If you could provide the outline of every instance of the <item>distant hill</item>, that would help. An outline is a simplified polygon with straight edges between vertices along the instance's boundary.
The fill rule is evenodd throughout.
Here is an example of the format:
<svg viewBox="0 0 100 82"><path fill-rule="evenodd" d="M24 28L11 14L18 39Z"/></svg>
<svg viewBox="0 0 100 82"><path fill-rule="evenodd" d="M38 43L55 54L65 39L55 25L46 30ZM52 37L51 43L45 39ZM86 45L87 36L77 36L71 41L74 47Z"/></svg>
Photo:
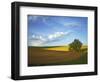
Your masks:
<svg viewBox="0 0 100 82"><path fill-rule="evenodd" d="M68 50L69 46L67 45L63 45L61 46L30 46L33 47L38 48L42 48L46 50L50 50L59 51L69 51L69 48ZM87 48L87 45L83 45L82 48L83 50L83 48Z"/></svg>

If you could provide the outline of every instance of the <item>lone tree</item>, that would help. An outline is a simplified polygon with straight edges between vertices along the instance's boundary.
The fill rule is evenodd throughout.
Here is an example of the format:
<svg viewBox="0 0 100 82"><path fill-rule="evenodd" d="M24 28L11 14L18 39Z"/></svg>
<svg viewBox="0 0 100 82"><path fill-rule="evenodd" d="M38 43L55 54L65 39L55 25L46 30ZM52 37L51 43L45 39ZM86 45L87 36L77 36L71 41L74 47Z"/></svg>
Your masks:
<svg viewBox="0 0 100 82"><path fill-rule="evenodd" d="M77 39L76 39L71 43L69 45L69 50L74 51L75 51L79 52L82 46L82 43Z"/></svg>

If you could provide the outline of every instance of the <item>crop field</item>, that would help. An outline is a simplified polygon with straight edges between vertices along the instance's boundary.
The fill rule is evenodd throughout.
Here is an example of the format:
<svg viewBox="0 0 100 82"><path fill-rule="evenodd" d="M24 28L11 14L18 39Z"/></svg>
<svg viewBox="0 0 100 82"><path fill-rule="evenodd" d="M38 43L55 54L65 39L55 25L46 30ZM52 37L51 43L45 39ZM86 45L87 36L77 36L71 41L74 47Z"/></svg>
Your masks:
<svg viewBox="0 0 100 82"><path fill-rule="evenodd" d="M82 47L81 52L69 51L67 46L57 46L55 47L28 47L28 66L38 66L53 65L64 65L79 64L87 64L87 46L83 47L85 46Z"/></svg>

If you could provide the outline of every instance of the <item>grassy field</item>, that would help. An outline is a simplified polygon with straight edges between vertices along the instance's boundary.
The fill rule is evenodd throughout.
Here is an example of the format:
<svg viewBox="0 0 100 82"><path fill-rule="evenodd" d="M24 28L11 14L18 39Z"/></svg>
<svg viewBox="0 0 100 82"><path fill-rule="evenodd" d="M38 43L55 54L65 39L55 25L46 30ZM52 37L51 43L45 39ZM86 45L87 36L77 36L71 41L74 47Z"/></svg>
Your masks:
<svg viewBox="0 0 100 82"><path fill-rule="evenodd" d="M45 50L49 50L60 51L69 51L69 47L67 46L57 46L53 47L44 47ZM84 46L83 45L81 49L84 49L88 47L85 45Z"/></svg>
<svg viewBox="0 0 100 82"><path fill-rule="evenodd" d="M61 51L68 51L68 46L57 46L55 47L51 47L47 48L49 47L43 49L48 50Z"/></svg>
<svg viewBox="0 0 100 82"><path fill-rule="evenodd" d="M69 65L74 64L72 65L77 64L87 64L87 46L83 46L81 49L81 52L70 51L68 50L68 46L56 46L54 47L28 47L28 66L38 66L53 65Z"/></svg>

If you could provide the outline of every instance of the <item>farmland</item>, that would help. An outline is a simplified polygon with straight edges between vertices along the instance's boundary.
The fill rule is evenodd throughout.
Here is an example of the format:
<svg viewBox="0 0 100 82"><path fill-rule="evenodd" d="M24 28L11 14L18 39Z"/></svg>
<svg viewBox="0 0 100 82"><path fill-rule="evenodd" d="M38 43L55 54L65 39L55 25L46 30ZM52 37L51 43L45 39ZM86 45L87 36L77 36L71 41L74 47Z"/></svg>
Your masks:
<svg viewBox="0 0 100 82"><path fill-rule="evenodd" d="M80 52L70 51L68 50L68 46L55 46L53 47L28 47L28 66L38 66L53 65L69 65L74 64L72 65L79 64L85 64L89 63L87 61L87 46L82 46L81 50Z"/></svg>

